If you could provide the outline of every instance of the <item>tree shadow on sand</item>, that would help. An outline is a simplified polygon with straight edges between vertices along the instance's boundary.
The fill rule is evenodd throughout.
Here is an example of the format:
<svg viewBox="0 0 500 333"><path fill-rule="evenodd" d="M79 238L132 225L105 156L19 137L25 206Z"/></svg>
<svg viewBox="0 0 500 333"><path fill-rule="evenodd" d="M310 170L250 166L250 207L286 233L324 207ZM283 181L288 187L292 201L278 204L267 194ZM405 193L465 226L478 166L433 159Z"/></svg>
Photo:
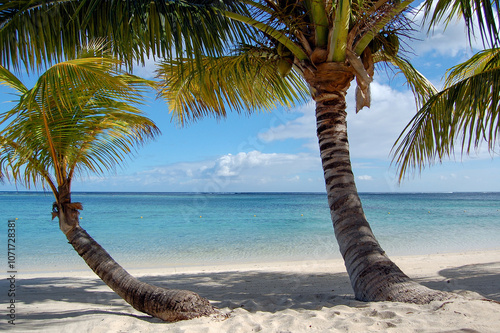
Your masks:
<svg viewBox="0 0 500 333"><path fill-rule="evenodd" d="M190 289L209 299L217 307L230 310L242 308L250 312L263 311L273 313L287 309L301 310L318 310L324 307L330 308L341 305L352 307L367 307L366 303L354 300L347 273L298 273L253 271L229 272L143 276L140 280L152 284L173 289ZM47 277L23 279L20 275L17 285L16 301L19 305L19 318L35 327L37 322L48 319L56 320L71 317L76 318L88 315L110 314L132 317L153 323L162 322L134 310L97 278L59 277ZM438 272L443 279L438 280L434 277L415 279L420 283L432 288L445 291L458 290L468 290L479 293L487 298L500 301L500 262L470 265L446 269ZM44 310L44 304L53 301L64 303L61 307L65 311L54 311ZM8 281L4 280L0 282L0 290L6 290ZM24 305L28 311L21 311Z"/></svg>
<svg viewBox="0 0 500 333"><path fill-rule="evenodd" d="M332 274L308 274L273 272L245 271L247 272L230 272L144 276L139 278L141 281L173 289L185 289L189 287L194 291L207 298L217 307L230 309L243 308L251 312L260 311L275 312L290 308L315 310L340 305L354 306L364 304L355 300L350 289L349 281L346 273ZM23 321L35 323L42 320L51 319L55 320L70 317L78 317L90 314L115 314L121 316L131 316L154 323L160 321L134 310L97 278L61 277L22 278L18 276L16 301L21 312L24 305L29 305L28 310L18 314ZM64 311L54 311L44 310L44 304L53 301L60 302ZM6 290L8 280L0 281L0 290Z"/></svg>
<svg viewBox="0 0 500 333"><path fill-rule="evenodd" d="M500 262L490 262L492 263L473 264L450 268L439 271L439 275L443 277L445 280L437 281L425 281L425 279L419 282L431 288L447 291L452 291L463 290L472 291L478 293L484 297L491 300L500 301Z"/></svg>

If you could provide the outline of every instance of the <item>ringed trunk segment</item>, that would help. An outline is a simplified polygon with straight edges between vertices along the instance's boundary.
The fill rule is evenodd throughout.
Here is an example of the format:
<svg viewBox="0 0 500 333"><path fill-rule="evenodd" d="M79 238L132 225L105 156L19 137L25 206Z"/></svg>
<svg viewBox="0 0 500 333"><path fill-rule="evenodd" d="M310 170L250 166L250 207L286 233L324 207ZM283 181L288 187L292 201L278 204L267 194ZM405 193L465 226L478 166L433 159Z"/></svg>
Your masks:
<svg viewBox="0 0 500 333"><path fill-rule="evenodd" d="M413 281L399 269L399 267L388 258L376 239L365 216L355 183L351 165L347 132L346 111L346 92L355 76L350 66L340 63L324 63L314 69L310 69L304 72L304 77L311 87L313 97L316 102L317 133L331 216L336 237L349 275L356 299L364 301L396 301L416 303L426 303L432 300L450 298L445 293L432 290Z"/></svg>
<svg viewBox="0 0 500 333"><path fill-rule="evenodd" d="M82 204L78 202L72 203L60 203L61 201L53 203L52 214L52 219L58 216L60 230L66 235L73 229L79 226L78 218L79 216L79 210L82 210L83 208Z"/></svg>
<svg viewBox="0 0 500 333"><path fill-rule="evenodd" d="M135 309L165 321L172 322L217 314L218 310L211 305L208 300L191 291L169 289L157 287L140 281L131 275L123 268L80 226L76 226L67 233L66 235L69 242L92 270L114 291Z"/></svg>

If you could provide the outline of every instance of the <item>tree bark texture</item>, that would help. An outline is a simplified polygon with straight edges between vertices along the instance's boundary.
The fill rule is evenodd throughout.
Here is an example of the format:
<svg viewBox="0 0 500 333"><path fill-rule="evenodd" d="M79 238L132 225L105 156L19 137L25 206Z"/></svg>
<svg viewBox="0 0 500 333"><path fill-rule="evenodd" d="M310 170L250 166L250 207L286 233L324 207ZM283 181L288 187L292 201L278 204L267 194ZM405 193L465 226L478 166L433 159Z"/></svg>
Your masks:
<svg viewBox="0 0 500 333"><path fill-rule="evenodd" d="M66 207L65 213L60 215L60 222L70 221L67 226L62 226L62 230L70 230L65 234L69 242L92 270L114 291L135 309L168 322L172 322L215 314L219 311L211 305L208 300L191 291L161 288L140 281L132 276L115 261L84 229L79 226L78 221L74 221L75 215L78 220L78 210Z"/></svg>
<svg viewBox="0 0 500 333"><path fill-rule="evenodd" d="M365 216L355 183L351 165L347 133L346 110L345 96L351 82L354 78L352 71L347 65L331 64L323 64L316 70L312 70L305 76L312 89L316 105L317 133L329 204L335 235L349 275L356 299L364 301L396 301L416 303L427 303L432 300L448 298L444 293L432 290L414 282L400 270L398 266L391 261L380 246L373 233Z"/></svg>

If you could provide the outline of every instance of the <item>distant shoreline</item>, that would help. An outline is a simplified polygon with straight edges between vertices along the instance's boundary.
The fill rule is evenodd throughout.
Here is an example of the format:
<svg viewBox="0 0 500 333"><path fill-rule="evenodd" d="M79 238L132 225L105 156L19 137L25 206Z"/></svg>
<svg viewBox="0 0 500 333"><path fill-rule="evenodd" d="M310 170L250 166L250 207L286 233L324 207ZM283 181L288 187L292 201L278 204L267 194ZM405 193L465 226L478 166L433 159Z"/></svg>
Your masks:
<svg viewBox="0 0 500 333"><path fill-rule="evenodd" d="M169 191L161 192L144 192L140 191L136 192L124 191L125 192L117 191L73 191L72 194L119 194L123 195L132 194L162 194L185 195L205 195L203 194L212 195L248 195L257 194L274 195L287 194L294 195L292 194L305 195L309 194L314 195L326 195L326 192L295 192L297 191L289 192L167 192ZM400 191L402 192L394 191L389 192L357 192L362 195L367 194L375 195L379 194L383 195L420 194L489 194L495 194L500 193L500 191L461 191L453 192L448 191L440 192L441 191L428 192ZM7 190L5 191L0 191L0 193L13 194L11 193L30 194L30 193L37 194L48 194L52 195L52 192L48 191L31 191L27 190L21 191Z"/></svg>

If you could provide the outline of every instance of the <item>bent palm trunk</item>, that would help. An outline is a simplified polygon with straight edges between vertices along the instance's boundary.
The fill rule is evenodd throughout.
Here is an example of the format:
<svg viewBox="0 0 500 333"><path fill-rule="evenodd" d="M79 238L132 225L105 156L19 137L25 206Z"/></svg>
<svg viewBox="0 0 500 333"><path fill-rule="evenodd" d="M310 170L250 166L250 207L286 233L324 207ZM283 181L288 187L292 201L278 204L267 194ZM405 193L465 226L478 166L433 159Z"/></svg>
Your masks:
<svg viewBox="0 0 500 333"><path fill-rule="evenodd" d="M346 66L335 64L321 64L316 71L311 71L304 77L313 88L313 97L316 102L317 133L331 216L335 233L350 279L356 299L364 301L396 301L416 303L427 303L432 300L450 298L445 293L432 290L413 281L400 270L388 257L382 249L372 232L364 213L356 187L350 159L347 132L345 95L353 78L352 71Z"/></svg>
<svg viewBox="0 0 500 333"><path fill-rule="evenodd" d="M172 322L182 320L211 315L218 312L206 299L193 292L184 290L176 290L157 287L140 281L132 276L115 261L84 229L79 226L78 219L79 211L74 208L77 203L62 205L57 205L60 227L66 235L69 242L92 270L114 291L135 309L166 321Z"/></svg>

